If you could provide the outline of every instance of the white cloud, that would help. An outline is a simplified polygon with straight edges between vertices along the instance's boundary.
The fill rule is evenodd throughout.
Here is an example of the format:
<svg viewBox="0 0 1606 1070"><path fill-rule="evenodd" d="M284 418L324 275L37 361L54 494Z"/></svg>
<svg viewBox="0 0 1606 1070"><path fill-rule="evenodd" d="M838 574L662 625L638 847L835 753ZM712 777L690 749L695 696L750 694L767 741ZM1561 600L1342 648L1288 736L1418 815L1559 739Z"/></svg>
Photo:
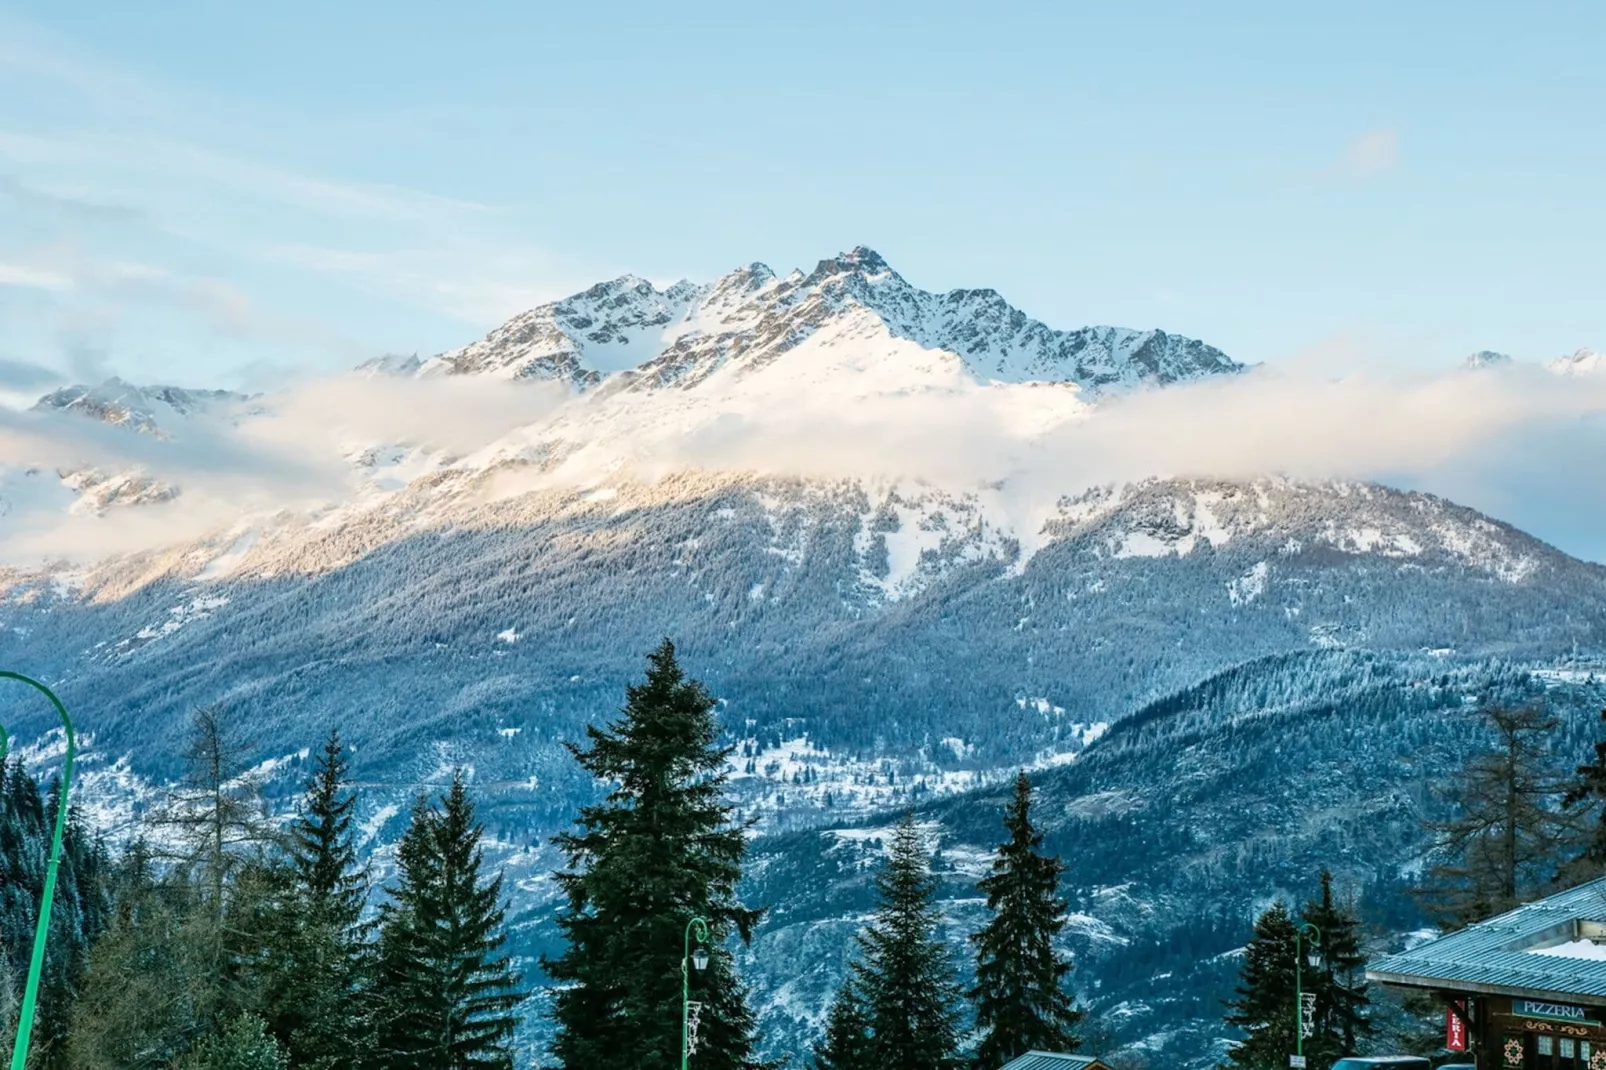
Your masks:
<svg viewBox="0 0 1606 1070"><path fill-rule="evenodd" d="M0 262L0 286L11 286L47 290L67 290L73 286L73 280L63 273L46 268L29 265Z"/></svg>
<svg viewBox="0 0 1606 1070"><path fill-rule="evenodd" d="M1381 128L1364 132L1348 145L1338 172L1350 178L1363 179L1375 177L1394 170L1399 164L1399 132L1391 128Z"/></svg>

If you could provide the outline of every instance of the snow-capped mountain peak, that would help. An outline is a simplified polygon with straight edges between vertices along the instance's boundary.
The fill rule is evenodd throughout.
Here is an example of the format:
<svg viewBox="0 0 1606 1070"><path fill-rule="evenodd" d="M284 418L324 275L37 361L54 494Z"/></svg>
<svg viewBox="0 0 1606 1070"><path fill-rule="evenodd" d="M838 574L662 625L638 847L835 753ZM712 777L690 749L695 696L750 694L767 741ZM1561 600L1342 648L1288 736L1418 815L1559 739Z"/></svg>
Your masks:
<svg viewBox="0 0 1606 1070"><path fill-rule="evenodd" d="M1606 373L1606 354L1587 348L1580 348L1572 354L1558 358L1550 362L1547 366L1552 372L1562 375L1589 375Z"/></svg>
<svg viewBox="0 0 1606 1070"><path fill-rule="evenodd" d="M1489 350L1481 350L1466 357L1463 363L1463 367L1470 370L1477 370L1491 368L1501 368L1509 366L1513 363L1513 359L1507 354Z"/></svg>
<svg viewBox="0 0 1606 1070"><path fill-rule="evenodd" d="M663 289L630 274L516 316L479 341L416 364L404 360L379 369L402 375L489 374L505 378L558 380L581 392L617 378L613 389L690 388L728 366L737 376L769 365L824 330L831 333L835 344L871 349L892 338L958 358L963 371L978 382L1044 382L1072 384L1090 392L1163 384L1242 370L1240 366L1209 345L1161 332L1098 326L1061 332L1027 316L992 289L961 289L937 295L910 285L877 251L860 246L781 278L763 263L750 263L702 286L684 280Z"/></svg>
<svg viewBox="0 0 1606 1070"><path fill-rule="evenodd" d="M207 390L158 385L140 387L114 376L97 385L70 384L44 396L33 407L35 411L70 413L89 417L116 426L124 426L143 434L164 437L175 423L225 405L250 400L248 395L225 390Z"/></svg>

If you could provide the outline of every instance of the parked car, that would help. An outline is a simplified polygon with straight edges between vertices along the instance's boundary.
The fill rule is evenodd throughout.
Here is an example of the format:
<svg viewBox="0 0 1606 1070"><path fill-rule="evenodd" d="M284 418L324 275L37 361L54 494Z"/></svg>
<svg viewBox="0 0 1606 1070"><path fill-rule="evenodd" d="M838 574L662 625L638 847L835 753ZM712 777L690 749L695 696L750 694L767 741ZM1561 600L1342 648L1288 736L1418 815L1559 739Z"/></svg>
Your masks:
<svg viewBox="0 0 1606 1070"><path fill-rule="evenodd" d="M1340 1060L1332 1066L1332 1070L1433 1070L1429 1061L1426 1057L1399 1055L1395 1056L1349 1057Z"/></svg>

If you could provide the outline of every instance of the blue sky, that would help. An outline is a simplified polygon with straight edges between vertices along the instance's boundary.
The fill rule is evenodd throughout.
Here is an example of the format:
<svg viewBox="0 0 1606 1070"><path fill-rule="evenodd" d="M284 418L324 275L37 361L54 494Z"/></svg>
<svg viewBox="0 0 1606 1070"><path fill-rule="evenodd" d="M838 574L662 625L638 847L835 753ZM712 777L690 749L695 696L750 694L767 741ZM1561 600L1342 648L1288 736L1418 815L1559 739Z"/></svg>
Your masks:
<svg viewBox="0 0 1606 1070"><path fill-rule="evenodd" d="M433 352L475 338L510 313L627 271L658 280L710 277L753 259L787 270L863 242L925 289L988 285L1049 324L1156 326L1202 338L1249 362L1334 350L1399 368L1437 368L1483 347L1535 360L1606 343L1606 137L1605 4L1121 4L632 4L88 2L27 0L0 5L0 389L33 390L39 363L78 379L105 373L199 385L266 385L291 370L340 368L380 352Z"/></svg>

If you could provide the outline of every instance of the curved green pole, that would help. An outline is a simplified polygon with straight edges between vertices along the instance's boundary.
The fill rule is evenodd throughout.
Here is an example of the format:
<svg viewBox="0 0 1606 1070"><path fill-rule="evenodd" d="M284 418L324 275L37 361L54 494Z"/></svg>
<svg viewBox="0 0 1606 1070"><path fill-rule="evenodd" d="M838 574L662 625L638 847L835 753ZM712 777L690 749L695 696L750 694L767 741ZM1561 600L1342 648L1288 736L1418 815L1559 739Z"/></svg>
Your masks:
<svg viewBox="0 0 1606 1070"><path fill-rule="evenodd" d="M68 810L68 797L76 750L75 734L68 712L58 697L43 683L17 673L0 670L0 679L12 679L31 686L45 695L55 707L61 718L66 734L66 754L51 852L40 903L29 971L9 1070L25 1070L38 992L44 961L50 919ZM0 726L0 761L4 760L9 750L9 737Z"/></svg>
<svg viewBox="0 0 1606 1070"><path fill-rule="evenodd" d="M689 967L691 949L691 941L694 929L699 945L707 944L709 936L707 921L701 917L694 917L689 920L685 930L684 950L681 968L683 983L681 1070L688 1070L689 1062Z"/></svg>

